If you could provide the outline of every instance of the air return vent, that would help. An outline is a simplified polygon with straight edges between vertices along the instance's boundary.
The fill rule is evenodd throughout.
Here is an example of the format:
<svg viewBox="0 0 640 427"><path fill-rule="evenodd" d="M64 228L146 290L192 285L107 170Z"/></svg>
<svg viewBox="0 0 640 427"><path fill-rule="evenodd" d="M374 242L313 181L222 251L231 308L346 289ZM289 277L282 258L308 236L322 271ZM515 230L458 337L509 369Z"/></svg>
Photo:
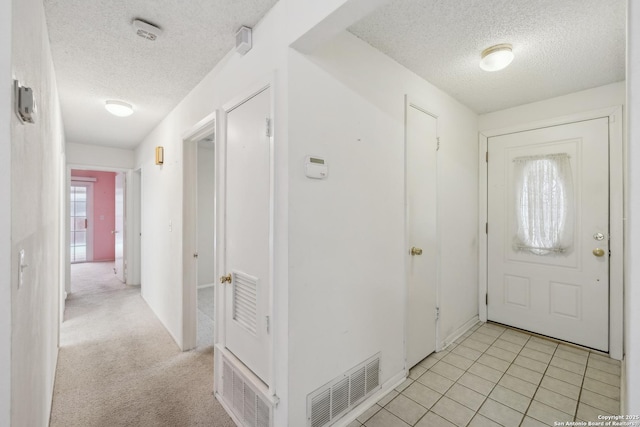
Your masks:
<svg viewBox="0 0 640 427"><path fill-rule="evenodd" d="M236 416L242 423L242 427L272 427L272 415L271 406L268 401L264 399L260 392L255 389L237 369L223 355L223 379L222 396L225 402L229 405Z"/></svg>
<svg viewBox="0 0 640 427"><path fill-rule="evenodd" d="M377 354L339 377L308 395L307 400L307 411L308 427L323 427L333 423L366 398L370 394L380 388L380 354Z"/></svg>

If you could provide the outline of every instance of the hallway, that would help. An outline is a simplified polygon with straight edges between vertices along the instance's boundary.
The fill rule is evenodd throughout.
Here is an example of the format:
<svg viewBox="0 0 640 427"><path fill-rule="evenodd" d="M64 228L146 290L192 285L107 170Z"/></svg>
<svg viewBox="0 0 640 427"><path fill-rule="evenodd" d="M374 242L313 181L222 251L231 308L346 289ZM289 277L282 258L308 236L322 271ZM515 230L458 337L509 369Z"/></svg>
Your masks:
<svg viewBox="0 0 640 427"><path fill-rule="evenodd" d="M66 300L65 320L61 328L60 349L56 375L50 426L190 426L201 425L234 426L233 422L212 395L213 351L210 346L187 352L181 352L173 340L140 296L140 288L123 285L113 274L113 262L76 264L71 265L72 293Z"/></svg>

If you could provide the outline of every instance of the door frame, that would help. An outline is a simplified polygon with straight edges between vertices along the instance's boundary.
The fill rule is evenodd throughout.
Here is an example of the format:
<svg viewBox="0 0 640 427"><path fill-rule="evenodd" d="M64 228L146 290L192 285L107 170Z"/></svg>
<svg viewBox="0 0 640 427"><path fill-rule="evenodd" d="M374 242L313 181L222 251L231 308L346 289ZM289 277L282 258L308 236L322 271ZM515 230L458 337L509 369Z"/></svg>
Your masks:
<svg viewBox="0 0 640 427"><path fill-rule="evenodd" d="M439 173L439 157L438 153L440 146L440 123L438 115L423 106L430 104L407 94L405 98L404 125L404 198L404 249L408 251L409 245L409 219L408 204L409 198L407 180L408 169L407 165L408 147L407 135L408 115L408 109L412 107L436 119L436 136L437 140L436 159L436 169L435 173L436 181L436 245L437 249L436 253L440 254L441 242L441 231L439 226L441 215L441 186L438 179ZM404 346L403 351L404 355L405 369L408 373L407 359L408 351L408 322L407 318L409 303L409 281L410 259L405 252L404 265L404 307L405 313L404 320ZM441 289L441 265L439 254L436 262L435 302L436 310L440 307ZM435 320L435 352L441 351L445 345L441 340L440 321L440 315Z"/></svg>
<svg viewBox="0 0 640 427"><path fill-rule="evenodd" d="M480 321L487 322L487 314L486 295L488 291L488 240L485 227L488 221L488 165L486 158L489 138L497 136L606 117L609 117L609 232L610 238L609 245L611 253L609 268L609 354L612 359L623 360L623 277L624 243L623 239L624 221L624 172L626 168L624 161L624 141L623 106L614 106L606 108L584 112L496 129L487 130L479 132L479 214L478 231L479 253L479 280L478 307Z"/></svg>
<svg viewBox="0 0 640 427"><path fill-rule="evenodd" d="M275 106L276 72L268 74L243 90L237 95L223 105L219 112L218 131L216 149L216 217L216 264L218 273L226 269L226 172L227 116L232 110L264 91L270 89L270 118L269 157L269 264L267 306L267 312L270 319L270 329L268 335L268 358L269 356L268 384L266 385L237 359L226 347L225 327L226 327L225 297L224 293L227 288L216 282L215 324L214 339L215 353L214 370L215 374L214 385L216 393L221 393L219 387L222 383L222 356L235 364L237 368L244 372L247 379L273 404L277 403L278 399L276 395L276 367L274 338L277 333L277 320L274 313L275 241L275 142L276 134L274 125L277 119Z"/></svg>
<svg viewBox="0 0 640 427"><path fill-rule="evenodd" d="M117 173L122 172L128 176L133 171L127 168L95 166L86 164L74 163L67 163L65 166L65 190L62 195L64 214L64 218L69 218L70 189L71 181L71 169L109 172L113 172ZM70 253L66 249L61 255L61 260L65 266L63 274L64 280L61 280L60 286L65 288L61 290L61 298L66 298L71 291L70 262ZM64 244L67 249L70 245L70 225L67 219L64 225ZM128 241L125 231L124 241L125 249L125 260L127 264L135 262L141 262L141 259L136 260L128 257L131 252L127 249ZM131 225L127 221L134 216L130 215L126 212L130 207L125 198L125 229ZM128 192L129 179L125 180L125 194L129 193Z"/></svg>
<svg viewBox="0 0 640 427"><path fill-rule="evenodd" d="M182 287L183 299L182 303L183 317L183 341L180 348L184 351L197 347L197 297L198 271L197 262L193 262L194 256L198 249L197 228L198 213L197 198L197 188L198 174L197 163L198 141L204 137L213 134L215 139L214 146L216 161L214 166L217 171L218 139L216 125L218 121L217 111L208 114L185 133L182 138L183 142L182 146L183 154L182 158L183 176L183 198L182 202L183 210L182 233ZM217 184L214 188L214 211L217 211ZM217 249L217 227L214 227L214 245ZM218 300L218 287L214 288L214 301ZM216 258L214 262L214 270L217 276L218 266Z"/></svg>

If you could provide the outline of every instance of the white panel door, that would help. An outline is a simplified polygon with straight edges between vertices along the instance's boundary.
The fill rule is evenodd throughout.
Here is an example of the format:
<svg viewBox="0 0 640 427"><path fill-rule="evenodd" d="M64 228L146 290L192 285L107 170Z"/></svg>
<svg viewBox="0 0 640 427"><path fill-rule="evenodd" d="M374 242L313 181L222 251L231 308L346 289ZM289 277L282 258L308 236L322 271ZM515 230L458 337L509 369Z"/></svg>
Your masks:
<svg viewBox="0 0 640 427"><path fill-rule="evenodd" d="M117 173L115 177L115 226L113 233L115 236L115 263L114 272L120 281L125 282L124 247L124 225L125 189L125 173Z"/></svg>
<svg viewBox="0 0 640 427"><path fill-rule="evenodd" d="M407 107L406 128L406 163L408 247L406 251L408 258L407 339L407 368L413 367L436 349L436 285L437 273L436 204L436 177L437 119L409 103Z"/></svg>
<svg viewBox="0 0 640 427"><path fill-rule="evenodd" d="M563 340L608 352L609 290L609 264L608 227L609 221L608 117L488 138L488 319Z"/></svg>
<svg viewBox="0 0 640 427"><path fill-rule="evenodd" d="M271 228L270 191L270 138L267 134L266 120L270 118L271 104L271 91L266 89L227 113L226 172L226 207L225 218L226 226L225 241L226 245L225 272L231 275L231 282L225 285L225 346L265 383L269 384L270 353L268 331L268 315L270 282L270 232Z"/></svg>

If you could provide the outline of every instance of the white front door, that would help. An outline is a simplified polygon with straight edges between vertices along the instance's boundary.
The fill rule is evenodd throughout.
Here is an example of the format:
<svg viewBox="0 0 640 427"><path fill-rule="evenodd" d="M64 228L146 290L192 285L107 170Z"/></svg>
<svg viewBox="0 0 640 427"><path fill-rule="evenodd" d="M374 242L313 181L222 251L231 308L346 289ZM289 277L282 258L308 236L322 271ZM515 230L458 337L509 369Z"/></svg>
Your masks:
<svg viewBox="0 0 640 427"><path fill-rule="evenodd" d="M266 89L227 112L226 127L225 232L225 271L232 281L225 285L225 346L265 383L269 384L270 349L269 344L269 309L271 238L271 182L270 139L267 122L271 116L271 89Z"/></svg>
<svg viewBox="0 0 640 427"><path fill-rule="evenodd" d="M407 223L408 245L406 252L408 259L408 279L406 345L407 368L411 368L435 350L436 346L436 282L437 250L436 227L436 179L437 119L408 102L406 122L406 173L407 195Z"/></svg>
<svg viewBox="0 0 640 427"><path fill-rule="evenodd" d="M608 351L609 308L609 224L608 117L493 137L488 139L488 319L494 321L604 351Z"/></svg>
<svg viewBox="0 0 640 427"><path fill-rule="evenodd" d="M124 218L125 178L125 174L121 172L116 174L115 179L115 226L113 233L115 236L115 264L114 271L119 280L125 282L124 247Z"/></svg>

